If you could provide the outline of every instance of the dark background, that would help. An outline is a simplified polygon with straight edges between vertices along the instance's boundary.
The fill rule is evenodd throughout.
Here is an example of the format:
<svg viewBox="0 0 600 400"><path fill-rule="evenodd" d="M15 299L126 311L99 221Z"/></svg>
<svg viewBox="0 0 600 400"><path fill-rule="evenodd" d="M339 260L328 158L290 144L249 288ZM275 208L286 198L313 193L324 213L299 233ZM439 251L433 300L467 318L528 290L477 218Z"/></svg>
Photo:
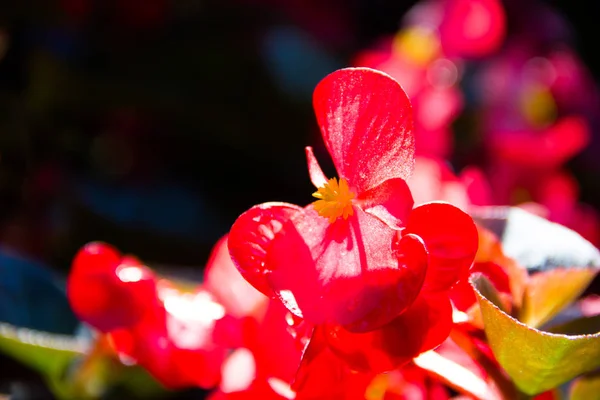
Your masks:
<svg viewBox="0 0 600 400"><path fill-rule="evenodd" d="M347 66L351 56L386 34L394 34L403 15L416 1L300 1L102 0L57 0L44 2L22 1L1 3L0 20L6 53L0 63L0 226L3 242L65 271L75 250L89 240L105 240L154 263L202 265L210 247L226 231L237 215L254 204L275 199L303 204L309 203L311 190L305 170L302 146L319 143L310 102L311 90L321 77L335 68ZM547 1L573 26L573 44L596 77L600 69L596 47L598 5L592 2ZM264 55L274 45L298 82L292 95L279 85L271 72L278 59ZM312 60L285 53L285 47L298 42L298 38L285 39L287 32L297 33L315 43L322 56ZM600 204L593 187L583 187L584 200ZM506 6L517 13L524 2L512 1Z"/></svg>
<svg viewBox="0 0 600 400"><path fill-rule="evenodd" d="M336 68L348 65L351 57L383 36L397 31L403 13L417 2L381 0L296 1L208 0L58 0L1 2L0 11L0 48L6 52L0 62L0 242L66 272L74 252L89 240L104 240L157 264L203 265L212 244L227 231L235 217L253 204L276 199L306 205L310 200L311 188L306 174L303 146L320 144L310 104L310 92L319 79ZM600 68L596 47L598 6L595 2L545 1L559 11L573 28L572 42L597 79ZM582 173L582 200L600 205L595 173ZM519 15L526 2L506 1L510 17ZM281 83L281 69L288 71L287 86Z"/></svg>

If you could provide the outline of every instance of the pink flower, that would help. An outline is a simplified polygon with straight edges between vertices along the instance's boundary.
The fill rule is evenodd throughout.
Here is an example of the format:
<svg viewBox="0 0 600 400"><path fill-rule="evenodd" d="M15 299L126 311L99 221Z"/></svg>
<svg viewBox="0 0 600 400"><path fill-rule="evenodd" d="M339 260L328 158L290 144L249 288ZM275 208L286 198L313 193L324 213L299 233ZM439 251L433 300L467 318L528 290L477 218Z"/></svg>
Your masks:
<svg viewBox="0 0 600 400"><path fill-rule="evenodd" d="M504 10L499 0L447 0L445 6L445 13L440 28L441 43L445 53L449 56L456 56L468 58L485 56L497 50L503 42L506 29L506 19Z"/></svg>

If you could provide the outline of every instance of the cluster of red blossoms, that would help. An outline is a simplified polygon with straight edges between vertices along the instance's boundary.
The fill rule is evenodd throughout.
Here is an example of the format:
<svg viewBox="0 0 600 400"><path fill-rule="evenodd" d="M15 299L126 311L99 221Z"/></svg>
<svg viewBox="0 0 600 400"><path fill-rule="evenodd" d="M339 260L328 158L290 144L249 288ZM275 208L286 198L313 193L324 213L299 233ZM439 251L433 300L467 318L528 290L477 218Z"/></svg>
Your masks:
<svg viewBox="0 0 600 400"><path fill-rule="evenodd" d="M81 319L98 330L124 365L139 364L168 389L199 387L211 390L211 400L277 399L392 400L450 399L453 395L489 400L529 397L552 400L564 397L554 388L600 367L600 335L597 324L598 297L574 303L599 270L600 252L572 231L518 209L504 208L523 221L508 240L484 228L484 221L510 219L489 204L515 204L574 229L596 245L599 235L597 213L578 203L576 183L563 169L564 162L584 148L590 137L585 117L599 99L577 59L567 50L541 54L535 44L548 40L534 35L527 40L506 38L505 11L498 0L440 0L425 3L408 14L406 25L394 38L357 56L354 67L337 71L324 78L314 90L313 105L326 149L332 158L339 177L326 178L309 146L306 155L315 201L307 206L271 202L254 206L237 218L228 235L218 242L207 265L203 283L193 288L158 275L134 257L123 256L107 244L89 243L75 258L67 289L73 309ZM445 161L453 150L453 120L468 106L476 107L486 163L454 173ZM548 234L541 242L558 244L556 249L514 249L515 238ZM458 81L470 78L477 83L471 93L477 100L476 106L459 90ZM493 59L469 78L465 62L495 55ZM572 399L585 398L585 376L570 387ZM565 322L574 315L581 318L574 326L546 325L554 319ZM540 223L534 234L524 228Z"/></svg>
<svg viewBox="0 0 600 400"><path fill-rule="evenodd" d="M510 10L510 3L497 0L440 0L420 3L408 13L402 27L396 34L357 54L352 65L373 68L387 73L399 82L406 91L414 107L417 165L411 188L417 202L429 199L444 199L464 209L474 205L517 205L576 231L597 246L600 242L600 217L593 208L580 202L577 179L564 167L566 163L585 149L591 142L600 96L589 71L568 44L568 30L560 16L538 3ZM446 160L453 156L455 137L462 137L461 149L470 148L468 166L455 176L446 165ZM434 186L440 182L457 184L440 191ZM511 17L513 35L507 35L506 21ZM462 124L452 124L462 116Z"/></svg>
<svg viewBox="0 0 600 400"><path fill-rule="evenodd" d="M306 398L361 398L377 374L412 365L411 360L443 343L451 331L453 310L448 292L456 282L466 277L478 248L478 231L470 216L456 207L444 202L429 202L413 208L413 198L406 182L413 169L414 157L411 104L399 84L384 73L364 68L338 70L324 79L314 91L314 107L324 139L340 177L327 180L309 147L306 151L310 178L318 190L312 195L319 200L305 207L282 203L266 203L253 207L238 218L227 237L217 245L206 269L206 279L202 286L186 290L155 274L135 258L123 256L106 244L91 243L76 256L68 284L68 294L74 309L82 319L108 336L123 360L140 364L168 388L195 386L207 388L219 386L214 398L225 398L235 392L241 398Z"/></svg>

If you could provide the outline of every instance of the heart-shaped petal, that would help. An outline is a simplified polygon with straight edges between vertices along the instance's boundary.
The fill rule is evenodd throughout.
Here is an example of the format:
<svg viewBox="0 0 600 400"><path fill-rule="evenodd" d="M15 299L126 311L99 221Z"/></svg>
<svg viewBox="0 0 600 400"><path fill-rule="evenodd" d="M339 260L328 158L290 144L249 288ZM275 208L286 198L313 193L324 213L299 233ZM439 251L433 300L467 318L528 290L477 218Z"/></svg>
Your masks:
<svg viewBox="0 0 600 400"><path fill-rule="evenodd" d="M266 258L273 240L279 232L286 221L295 214L302 211L300 207L290 204L273 202L255 206L244 213L235 221L229 233L228 244L230 255L240 272L248 282L261 292L270 297L274 295L266 278L272 266L266 266Z"/></svg>
<svg viewBox="0 0 600 400"><path fill-rule="evenodd" d="M327 342L334 353L347 362L351 368L361 371L380 372L392 370L408 362L418 355L439 345L448 337L452 324L452 309L448 296L442 292L418 298L406 311L379 329L365 333L352 333L339 326L329 325L326 329Z"/></svg>
<svg viewBox="0 0 600 400"><path fill-rule="evenodd" d="M398 178L407 179L412 172L414 161L414 145L412 109L409 99L398 83L387 74L368 68L349 68L336 71L324 78L315 89L313 97L314 110L326 144L340 177L346 179L353 190L359 194L380 184L389 179Z"/></svg>
<svg viewBox="0 0 600 400"><path fill-rule="evenodd" d="M434 292L447 290L460 279L465 277L474 259L478 246L478 234L477 229L471 217L463 211L451 204L440 202L433 202L420 205L411 212L406 228L402 233L403 235L411 233L421 237L425 243L430 257L430 262L423 290Z"/></svg>

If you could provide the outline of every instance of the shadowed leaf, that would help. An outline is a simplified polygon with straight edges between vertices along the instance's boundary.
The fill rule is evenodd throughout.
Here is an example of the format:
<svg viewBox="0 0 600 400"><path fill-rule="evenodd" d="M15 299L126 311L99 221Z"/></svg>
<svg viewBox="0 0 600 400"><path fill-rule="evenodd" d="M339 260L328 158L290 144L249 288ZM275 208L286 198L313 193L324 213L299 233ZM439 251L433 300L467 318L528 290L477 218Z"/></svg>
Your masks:
<svg viewBox="0 0 600 400"><path fill-rule="evenodd" d="M58 395L66 390L60 383L65 375L70 364L78 357L82 356L86 350L84 344L73 336L47 333L24 328L18 328L8 324L0 323L0 351L10 356L33 369L46 378L53 391Z"/></svg>
<svg viewBox="0 0 600 400"><path fill-rule="evenodd" d="M589 242L575 232L561 225L554 223L523 210L515 207L479 207L473 213L474 220L479 224L495 233L501 240L504 253L518 262L532 272L551 270L557 268L583 268L600 267L600 252Z"/></svg>
<svg viewBox="0 0 600 400"><path fill-rule="evenodd" d="M36 330L65 334L73 333L78 324L77 320L70 307L66 297L63 280L45 265L6 250L0 250L0 298L0 322Z"/></svg>
<svg viewBox="0 0 600 400"><path fill-rule="evenodd" d="M553 326L546 331L553 333L571 335L582 335L593 334L600 331L600 314L595 316L585 317L578 318L558 325Z"/></svg>
<svg viewBox="0 0 600 400"><path fill-rule="evenodd" d="M600 372L595 372L595 373L586 375L581 377L574 381L570 389L569 394L569 400L585 400L597 398L600 392Z"/></svg>
<svg viewBox="0 0 600 400"><path fill-rule="evenodd" d="M51 391L57 399L90 399L105 398L109 390L116 391L121 390L116 398L129 398L133 395L145 398L152 398L164 394L165 390L144 370L138 366L125 366L119 362L112 350L108 347L105 339L98 339L91 350L85 339L75 336L50 333L12 326L4 323L0 323L0 351L38 372L46 381Z"/></svg>

